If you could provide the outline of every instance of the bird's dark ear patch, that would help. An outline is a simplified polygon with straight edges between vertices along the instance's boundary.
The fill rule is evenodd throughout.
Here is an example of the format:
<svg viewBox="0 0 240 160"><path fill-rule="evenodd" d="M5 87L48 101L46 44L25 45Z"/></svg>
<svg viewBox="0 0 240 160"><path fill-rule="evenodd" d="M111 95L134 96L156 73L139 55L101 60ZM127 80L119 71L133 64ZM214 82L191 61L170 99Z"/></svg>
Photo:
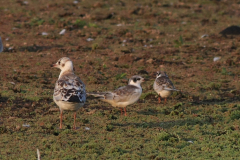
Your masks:
<svg viewBox="0 0 240 160"><path fill-rule="evenodd" d="M62 64L62 67L66 66L64 65L66 64Z"/></svg>
<svg viewBox="0 0 240 160"><path fill-rule="evenodd" d="M133 78L133 80L136 84L137 81L137 78Z"/></svg>

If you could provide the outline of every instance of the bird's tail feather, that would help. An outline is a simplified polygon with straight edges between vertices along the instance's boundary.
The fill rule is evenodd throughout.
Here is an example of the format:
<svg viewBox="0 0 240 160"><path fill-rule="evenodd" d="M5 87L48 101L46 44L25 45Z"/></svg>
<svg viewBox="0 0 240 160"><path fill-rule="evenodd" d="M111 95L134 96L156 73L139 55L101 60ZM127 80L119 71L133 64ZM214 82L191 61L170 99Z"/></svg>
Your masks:
<svg viewBox="0 0 240 160"><path fill-rule="evenodd" d="M87 96L93 96L100 99L104 98L106 93L104 92L95 93L97 92L91 92L93 93L87 93Z"/></svg>
<svg viewBox="0 0 240 160"><path fill-rule="evenodd" d="M173 91L178 91L180 90L170 88L166 88L165 86L164 90Z"/></svg>

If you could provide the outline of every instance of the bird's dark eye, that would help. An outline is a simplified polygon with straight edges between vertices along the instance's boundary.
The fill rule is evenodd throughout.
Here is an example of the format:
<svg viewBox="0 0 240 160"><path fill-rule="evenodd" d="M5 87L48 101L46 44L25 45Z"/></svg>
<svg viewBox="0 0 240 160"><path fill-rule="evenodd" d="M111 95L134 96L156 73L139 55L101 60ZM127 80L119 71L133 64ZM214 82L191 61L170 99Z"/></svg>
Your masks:
<svg viewBox="0 0 240 160"><path fill-rule="evenodd" d="M60 66L60 61L58 63Z"/></svg>
<svg viewBox="0 0 240 160"><path fill-rule="evenodd" d="M133 78L133 80L136 84L137 79L138 78Z"/></svg>
<svg viewBox="0 0 240 160"><path fill-rule="evenodd" d="M137 78L137 80L140 80L140 78Z"/></svg>

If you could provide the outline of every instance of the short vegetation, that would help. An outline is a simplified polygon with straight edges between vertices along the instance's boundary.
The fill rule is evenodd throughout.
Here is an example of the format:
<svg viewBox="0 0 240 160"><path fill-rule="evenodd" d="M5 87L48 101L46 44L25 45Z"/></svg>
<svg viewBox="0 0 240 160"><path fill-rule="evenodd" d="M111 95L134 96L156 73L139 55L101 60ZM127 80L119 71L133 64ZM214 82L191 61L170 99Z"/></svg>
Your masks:
<svg viewBox="0 0 240 160"><path fill-rule="evenodd" d="M87 0L75 1L71 0L59 1L55 0L25 1L0 1L0 33L4 46L4 52L0 53L0 159L6 160L13 159L37 159L37 149L39 149L42 160L47 159L151 159L159 160L168 159L191 159L195 160L216 159L238 159L240 151L240 95L239 86L240 48L239 35L237 29L219 34L223 30L232 25L239 25L239 1L209 0L186 0L182 1L174 0L165 0L161 1L151 0L130 1L122 0ZM77 112L77 130L72 130L73 118L73 113L69 112L64 113L62 130L59 129L59 109L52 100L53 88L59 74L59 70L50 68L50 64L54 63L63 56L70 57L73 61L76 74L84 81L88 92L113 90L127 84L128 80L132 75L139 74L149 81L142 83L143 93L138 102L127 107L128 116L121 116L120 109L112 108L109 104L88 98L86 105ZM175 86L181 92L176 92L168 99L166 104L158 104L157 95L154 91L152 86L155 79L155 73L159 70L165 70ZM67 29L64 34L59 34L63 29Z"/></svg>

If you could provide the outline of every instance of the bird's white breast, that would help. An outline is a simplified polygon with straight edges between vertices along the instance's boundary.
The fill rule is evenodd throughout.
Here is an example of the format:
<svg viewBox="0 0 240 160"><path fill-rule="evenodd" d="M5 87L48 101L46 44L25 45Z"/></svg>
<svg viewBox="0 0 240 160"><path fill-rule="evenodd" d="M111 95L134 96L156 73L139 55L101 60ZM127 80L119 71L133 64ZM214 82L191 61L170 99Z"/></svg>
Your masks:
<svg viewBox="0 0 240 160"><path fill-rule="evenodd" d="M159 93L162 98L166 98L170 96L172 93L172 91L167 90L163 90L159 92Z"/></svg>

